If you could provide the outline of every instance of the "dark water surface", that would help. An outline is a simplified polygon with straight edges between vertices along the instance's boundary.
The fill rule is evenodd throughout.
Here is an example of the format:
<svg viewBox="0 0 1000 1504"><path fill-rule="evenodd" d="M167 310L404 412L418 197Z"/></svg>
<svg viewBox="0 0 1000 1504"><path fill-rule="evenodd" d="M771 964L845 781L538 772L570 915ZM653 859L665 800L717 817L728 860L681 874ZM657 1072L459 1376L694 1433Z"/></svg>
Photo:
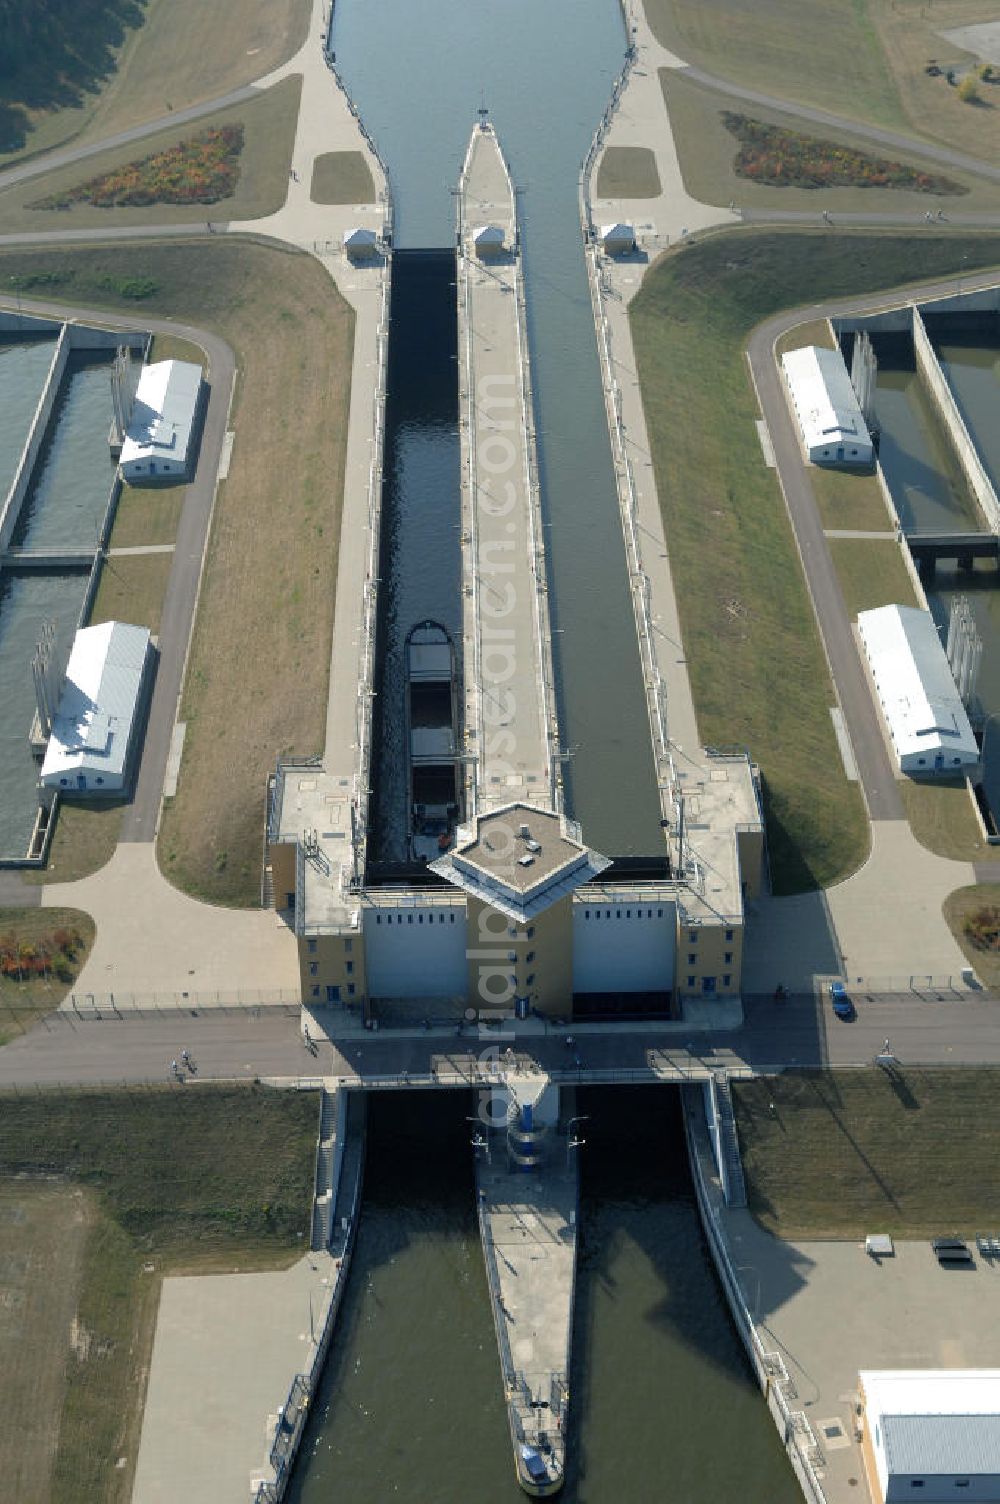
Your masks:
<svg viewBox="0 0 1000 1504"><path fill-rule="evenodd" d="M704 1504L713 1499L739 1499L742 1504L794 1504L800 1495L727 1313L702 1236L687 1164L676 1088L597 1088L579 1093L578 1111L589 1114L582 1164L581 1240L572 1380L574 1429L569 1476L562 1497L569 1504ZM349 1289L290 1497L294 1504L317 1504L348 1497L355 1503L518 1504L524 1497L515 1483L489 1302L475 1217L469 1123L470 1094L425 1092L378 1096L371 1100L364 1204Z"/></svg>

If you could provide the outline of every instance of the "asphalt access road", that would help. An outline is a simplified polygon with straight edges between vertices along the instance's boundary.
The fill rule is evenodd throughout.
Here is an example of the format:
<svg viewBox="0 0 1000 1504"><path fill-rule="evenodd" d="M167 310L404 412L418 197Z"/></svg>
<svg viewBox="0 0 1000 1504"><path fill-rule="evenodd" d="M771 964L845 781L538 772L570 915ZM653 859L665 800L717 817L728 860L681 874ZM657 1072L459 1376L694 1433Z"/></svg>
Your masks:
<svg viewBox="0 0 1000 1504"><path fill-rule="evenodd" d="M384 1031L320 1043L314 1054L303 1045L297 1007L194 1012L177 1009L93 1019L63 1012L51 1016L0 1051L0 1087L115 1084L170 1080L170 1062L189 1049L197 1065L197 1080L270 1078L293 1079L338 1078L355 1083L456 1072L472 1074L477 1063L511 1047L520 1071L541 1070L565 1080L596 1081L668 1065L681 1070L710 1068L869 1065L887 1038L901 1066L1000 1064L1000 1002L987 995L915 994L878 996L856 995L856 1019L844 1023L833 1017L827 1000L794 996L779 1004L768 998L747 1001L745 1028L727 1033L671 1034L646 1025L601 1036L575 1024L569 1049L562 1033L478 1036L471 1031Z"/></svg>

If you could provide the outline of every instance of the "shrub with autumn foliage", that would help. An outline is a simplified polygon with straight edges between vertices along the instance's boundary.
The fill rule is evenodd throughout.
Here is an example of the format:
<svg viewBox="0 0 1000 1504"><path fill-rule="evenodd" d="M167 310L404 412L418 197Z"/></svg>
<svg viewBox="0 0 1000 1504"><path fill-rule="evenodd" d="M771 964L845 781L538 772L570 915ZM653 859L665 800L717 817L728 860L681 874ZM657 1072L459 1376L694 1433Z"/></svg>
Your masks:
<svg viewBox="0 0 1000 1504"><path fill-rule="evenodd" d="M992 905L985 905L975 911L966 918L963 926L965 934L973 946L980 950L994 952L1000 951L1000 908Z"/></svg>
<svg viewBox="0 0 1000 1504"><path fill-rule="evenodd" d="M14 981L23 982L42 977L53 976L61 980L71 980L73 964L85 946L84 938L77 929L57 928L49 934L30 941L20 940L13 934L0 938L0 977Z"/></svg>
<svg viewBox="0 0 1000 1504"><path fill-rule="evenodd" d="M969 190L946 177L927 173L900 163L875 157L842 145L764 123L741 114L725 111L721 115L726 128L740 144L733 164L738 176L766 185L813 189L842 187L896 189L938 195L961 195Z"/></svg>
<svg viewBox="0 0 1000 1504"><path fill-rule="evenodd" d="M211 204L232 196L239 178L239 159L244 143L244 129L241 124L207 129L189 140L90 180L73 189L41 199L30 207L41 209L60 209L82 202L103 208L140 207L158 204Z"/></svg>

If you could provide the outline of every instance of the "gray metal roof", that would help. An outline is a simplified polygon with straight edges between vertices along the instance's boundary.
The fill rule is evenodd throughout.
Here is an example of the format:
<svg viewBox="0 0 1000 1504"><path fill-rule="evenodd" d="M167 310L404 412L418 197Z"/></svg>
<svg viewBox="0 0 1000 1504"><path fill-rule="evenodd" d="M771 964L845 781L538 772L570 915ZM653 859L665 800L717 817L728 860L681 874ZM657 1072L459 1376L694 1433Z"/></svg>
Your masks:
<svg viewBox="0 0 1000 1504"><path fill-rule="evenodd" d="M1000 1415L994 1414L884 1415L881 1420L886 1460L890 1473L897 1475L1000 1475Z"/></svg>

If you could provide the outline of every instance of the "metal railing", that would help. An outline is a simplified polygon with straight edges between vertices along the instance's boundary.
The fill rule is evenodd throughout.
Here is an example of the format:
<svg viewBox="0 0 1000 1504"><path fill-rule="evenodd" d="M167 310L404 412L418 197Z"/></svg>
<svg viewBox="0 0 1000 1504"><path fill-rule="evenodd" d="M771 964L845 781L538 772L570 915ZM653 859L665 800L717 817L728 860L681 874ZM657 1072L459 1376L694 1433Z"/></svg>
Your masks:
<svg viewBox="0 0 1000 1504"><path fill-rule="evenodd" d="M797 1393L781 1354L764 1346L743 1295L717 1214L710 1200L686 1102L683 1116L690 1164L702 1221L727 1300L769 1408L808 1504L828 1504L818 1472L824 1461L821 1448L804 1412L791 1408Z"/></svg>
<svg viewBox="0 0 1000 1504"><path fill-rule="evenodd" d="M299 989L253 989L134 992L128 991L72 993L59 1005L59 1011L83 1017L111 1017L137 1012L233 1010L258 1012L265 1008L297 1009L301 1003Z"/></svg>
<svg viewBox="0 0 1000 1504"><path fill-rule="evenodd" d="M624 64L612 87L611 98L594 133L579 174L579 207L602 373L602 381L623 530L630 587L662 807L671 805L676 776L667 725L667 690L656 657L651 611L651 585L643 564L639 530L639 503L632 463L626 447L621 391L615 376L610 323L605 308L605 297L611 290L602 277L593 221L590 183L595 161L618 109L637 56L633 40L635 31L628 0L622 0L622 11L629 42Z"/></svg>

